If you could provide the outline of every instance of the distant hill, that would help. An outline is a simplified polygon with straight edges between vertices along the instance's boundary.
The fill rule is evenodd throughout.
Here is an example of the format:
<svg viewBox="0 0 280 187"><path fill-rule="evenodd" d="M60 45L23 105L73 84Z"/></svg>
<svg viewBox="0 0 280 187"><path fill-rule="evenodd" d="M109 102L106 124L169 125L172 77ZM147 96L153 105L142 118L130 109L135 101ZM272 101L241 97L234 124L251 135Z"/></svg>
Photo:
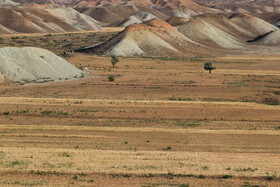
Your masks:
<svg viewBox="0 0 280 187"><path fill-rule="evenodd" d="M20 8L8 8L0 7L0 34L26 33L45 33L64 32L84 30L100 30L102 29L97 21L90 17L82 14L71 8L63 9L60 8L56 9L42 9Z"/></svg>
<svg viewBox="0 0 280 187"><path fill-rule="evenodd" d="M250 53L256 53L260 54L266 51L272 51L275 55L279 49L278 45L280 40L279 28L261 19L248 14L232 13L226 14L205 14L194 17L178 26L174 27L166 22L158 18L147 21L140 24L134 24L129 26L122 32L105 42L96 46L78 50L80 52L102 55L133 56L203 56Z"/></svg>

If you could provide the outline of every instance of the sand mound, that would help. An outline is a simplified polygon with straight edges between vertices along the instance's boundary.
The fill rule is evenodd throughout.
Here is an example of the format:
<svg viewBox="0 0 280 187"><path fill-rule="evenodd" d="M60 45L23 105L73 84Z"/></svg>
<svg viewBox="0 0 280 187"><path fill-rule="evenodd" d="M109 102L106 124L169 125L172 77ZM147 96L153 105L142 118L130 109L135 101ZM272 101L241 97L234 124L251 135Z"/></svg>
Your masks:
<svg viewBox="0 0 280 187"><path fill-rule="evenodd" d="M241 13L248 13L248 11L240 7L236 7L238 8L234 9L234 12Z"/></svg>
<svg viewBox="0 0 280 187"><path fill-rule="evenodd" d="M10 0L0 0L0 5L9 6L15 6L20 4L18 3L13 2L15 1Z"/></svg>
<svg viewBox="0 0 280 187"><path fill-rule="evenodd" d="M247 33L253 35L261 35L266 33L272 30L275 30L276 28L276 27L269 23L261 19L248 14L234 14L229 17L232 23L236 25L240 28L244 30L246 30Z"/></svg>
<svg viewBox="0 0 280 187"><path fill-rule="evenodd" d="M207 14L199 16L193 18L188 22L178 27L179 31L189 38L195 41L204 45L209 46L220 47L230 49L242 49L247 42L247 40L253 39L257 36L262 35L272 30L276 30L278 28L263 20L247 14Z"/></svg>
<svg viewBox="0 0 280 187"><path fill-rule="evenodd" d="M178 26L183 24L189 21L189 19L183 17L179 17L173 16L175 17L171 17L165 21L167 22L167 23L173 26Z"/></svg>
<svg viewBox="0 0 280 187"><path fill-rule="evenodd" d="M109 40L99 45L80 50L78 51L102 55L133 56L135 55L156 56L182 56L207 55L240 53L247 52L254 53L256 50L263 51L259 46L248 45L247 41L264 34L279 29L263 20L247 14L235 14L229 13L227 14L206 14L194 17L184 24L177 27L176 28L159 18L150 20L139 24L135 24L128 26L125 30Z"/></svg>
<svg viewBox="0 0 280 187"><path fill-rule="evenodd" d="M8 80L26 82L43 82L61 80L69 79L75 77L79 77L82 75L82 71L81 71L69 63L65 60L46 50L38 48L30 47L19 48L13 47L9 47L5 48L0 48L0 73Z"/></svg>
<svg viewBox="0 0 280 187"><path fill-rule="evenodd" d="M190 0L144 0L146 1L140 0L121 0L117 2L112 0L106 0L111 5L103 5L104 0L99 0L99 4L95 7L75 7L79 12L84 13L103 23L106 23L106 26L116 26L124 20L131 16L134 16L141 20L145 21L155 17L166 20L167 19L174 16L181 17L189 18L193 16L205 13L215 13L218 11L211 8L202 6Z"/></svg>
<svg viewBox="0 0 280 187"><path fill-rule="evenodd" d="M226 0L222 1L214 0L193 0L203 6L212 7L216 9L222 10L224 13L227 9L230 12L238 12L243 13L247 12L252 13L263 13L274 12L278 12L279 10L280 5L278 0Z"/></svg>
<svg viewBox="0 0 280 187"><path fill-rule="evenodd" d="M79 50L79 52L83 52L104 55L131 56L139 55L156 56L186 55L191 49L191 55L197 54L193 48L198 48L199 44L192 41L183 35L170 25L164 21L157 18L145 22L141 24L135 24L128 26L125 30L109 40L97 46L85 49Z"/></svg>
<svg viewBox="0 0 280 187"><path fill-rule="evenodd" d="M150 13L146 12L139 12L135 15L142 19L142 21L147 21L152 19L157 18L157 17Z"/></svg>
<svg viewBox="0 0 280 187"><path fill-rule="evenodd" d="M199 43L203 44L207 46L212 46L225 48L232 49L239 49L243 48L241 43L236 38L225 31L218 27L217 27L210 22L204 19L192 19L192 20L183 25L179 26L178 30L186 36Z"/></svg>
<svg viewBox="0 0 280 187"><path fill-rule="evenodd" d="M95 20L89 16L82 14L72 8L57 8L53 9L47 9L47 11L59 18L63 21L73 26L78 30L102 30L102 28L98 25L100 25L98 21Z"/></svg>
<svg viewBox="0 0 280 187"><path fill-rule="evenodd" d="M161 19L152 19L150 20L149 20L145 22L143 22L143 24L151 27L158 28L163 28L169 30L174 30L176 29L169 24L168 23Z"/></svg>
<svg viewBox="0 0 280 187"><path fill-rule="evenodd" d="M137 7L131 6L114 6L106 7L99 6L95 7L89 7L77 8L75 9L81 13L85 14L100 22L104 24L102 25L108 26L106 25L112 26L116 26L120 23L126 19L130 16L135 16L139 10Z"/></svg>
<svg viewBox="0 0 280 187"><path fill-rule="evenodd" d="M83 30L100 30L100 26L95 20L88 16L83 15L72 9L66 9L60 12L59 10L53 8L53 13L44 9L30 8L6 8L0 7L0 34L25 33L48 33L67 32ZM59 15L55 15L56 12Z"/></svg>
<svg viewBox="0 0 280 187"><path fill-rule="evenodd" d="M143 23L141 22L143 21L138 18L134 16L131 16L127 18L120 23L119 22L118 27L126 27L130 25L138 23Z"/></svg>
<svg viewBox="0 0 280 187"><path fill-rule="evenodd" d="M129 17L120 22L117 26L120 27L126 27L133 24L140 23L156 18L157 17L149 13L145 12L138 12L136 15L132 16Z"/></svg>

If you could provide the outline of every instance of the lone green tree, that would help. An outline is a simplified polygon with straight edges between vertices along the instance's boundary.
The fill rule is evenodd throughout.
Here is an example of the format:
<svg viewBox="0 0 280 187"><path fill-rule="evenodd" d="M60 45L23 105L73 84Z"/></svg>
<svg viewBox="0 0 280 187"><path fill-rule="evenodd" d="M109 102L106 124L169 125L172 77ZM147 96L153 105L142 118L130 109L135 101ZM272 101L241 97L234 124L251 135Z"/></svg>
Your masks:
<svg viewBox="0 0 280 187"><path fill-rule="evenodd" d="M212 63L213 62L206 62L204 65L204 69L209 71L210 75L213 69L214 70L217 68L213 66Z"/></svg>
<svg viewBox="0 0 280 187"><path fill-rule="evenodd" d="M111 59L111 63L114 69L116 63L119 62L119 58L116 56L112 56Z"/></svg>

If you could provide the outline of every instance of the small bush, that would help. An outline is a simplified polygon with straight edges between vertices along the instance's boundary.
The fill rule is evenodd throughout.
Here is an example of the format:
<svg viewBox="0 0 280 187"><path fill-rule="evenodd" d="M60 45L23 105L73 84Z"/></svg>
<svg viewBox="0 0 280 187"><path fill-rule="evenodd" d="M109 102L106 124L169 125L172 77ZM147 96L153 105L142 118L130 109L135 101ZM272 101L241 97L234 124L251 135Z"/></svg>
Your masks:
<svg viewBox="0 0 280 187"><path fill-rule="evenodd" d="M276 98L266 98L263 100L263 104L264 103L268 105L280 105L280 101Z"/></svg>
<svg viewBox="0 0 280 187"><path fill-rule="evenodd" d="M191 185L187 184L181 184L180 187L189 187Z"/></svg>
<svg viewBox="0 0 280 187"><path fill-rule="evenodd" d="M79 173L81 174L77 174L84 177L88 176L88 174L84 173Z"/></svg>
<svg viewBox="0 0 280 187"><path fill-rule="evenodd" d="M199 175L198 178L205 179L207 177L204 175Z"/></svg>
<svg viewBox="0 0 280 187"><path fill-rule="evenodd" d="M169 145L167 148L163 148L162 150L171 150L171 147Z"/></svg>
<svg viewBox="0 0 280 187"><path fill-rule="evenodd" d="M222 178L225 179L232 178L232 175L223 175Z"/></svg>
<svg viewBox="0 0 280 187"><path fill-rule="evenodd" d="M275 180L276 178L276 174L275 173L272 175L271 176L268 172L267 175L267 180L272 181L270 180Z"/></svg>
<svg viewBox="0 0 280 187"><path fill-rule="evenodd" d="M207 166L205 166L201 169L205 170L209 170L209 167Z"/></svg>
<svg viewBox="0 0 280 187"><path fill-rule="evenodd" d="M124 177L129 178L132 176L128 174L125 174Z"/></svg>
<svg viewBox="0 0 280 187"><path fill-rule="evenodd" d="M42 111L41 114L48 115L54 113L54 111Z"/></svg>
<svg viewBox="0 0 280 187"><path fill-rule="evenodd" d="M113 76L109 76L108 79L111 83L112 82L116 80L115 79Z"/></svg>

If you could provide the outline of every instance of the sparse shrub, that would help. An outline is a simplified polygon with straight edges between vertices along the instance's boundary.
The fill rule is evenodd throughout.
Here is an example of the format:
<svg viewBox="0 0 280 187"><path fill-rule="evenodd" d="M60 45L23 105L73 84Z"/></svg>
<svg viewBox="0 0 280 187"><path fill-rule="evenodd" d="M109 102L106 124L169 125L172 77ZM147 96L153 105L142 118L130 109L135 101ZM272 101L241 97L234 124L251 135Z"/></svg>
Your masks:
<svg viewBox="0 0 280 187"><path fill-rule="evenodd" d="M171 150L171 147L169 145L168 147L161 149L164 150Z"/></svg>
<svg viewBox="0 0 280 187"><path fill-rule="evenodd" d="M70 56L68 52L65 51L61 53L61 56L65 57L69 57Z"/></svg>
<svg viewBox="0 0 280 187"><path fill-rule="evenodd" d="M116 80L115 79L113 76L109 76L108 79L111 83L112 82Z"/></svg>
<svg viewBox="0 0 280 187"><path fill-rule="evenodd" d="M267 174L267 180L272 181L270 180L275 180L276 178L276 173L275 173L272 175L268 174L270 173L265 173Z"/></svg>
<svg viewBox="0 0 280 187"><path fill-rule="evenodd" d="M198 178L205 179L207 177L204 175L199 175Z"/></svg>
<svg viewBox="0 0 280 187"><path fill-rule="evenodd" d="M259 185L255 185L248 183L250 182L245 182L244 184L239 187L261 187ZM261 186L264 187L266 186Z"/></svg>
<svg viewBox="0 0 280 187"><path fill-rule="evenodd" d="M280 105L280 101L276 98L266 98L263 100L263 104L264 103L268 105Z"/></svg>
<svg viewBox="0 0 280 187"><path fill-rule="evenodd" d="M200 122L190 121L183 121L179 120L175 122L177 123L177 125L184 127L197 127L201 125Z"/></svg>
<svg viewBox="0 0 280 187"><path fill-rule="evenodd" d="M209 167L207 166L205 166L201 169L205 170L209 170Z"/></svg>
<svg viewBox="0 0 280 187"><path fill-rule="evenodd" d="M235 170L235 171L240 172L246 172L247 171L254 172L259 169L257 168L254 169L249 167L248 168L236 169Z"/></svg>
<svg viewBox="0 0 280 187"><path fill-rule="evenodd" d="M223 175L222 178L225 179L232 178L232 175Z"/></svg>
<svg viewBox="0 0 280 187"><path fill-rule="evenodd" d="M176 98L175 96L171 96L173 97L169 98L169 100L176 101L194 101L196 100L188 97L186 98L182 98L180 97Z"/></svg>
<svg viewBox="0 0 280 187"><path fill-rule="evenodd" d="M181 184L180 187L189 187L191 185L187 184Z"/></svg>
<svg viewBox="0 0 280 187"><path fill-rule="evenodd" d="M172 172L168 172L168 176L173 176L174 174Z"/></svg>
<svg viewBox="0 0 280 187"><path fill-rule="evenodd" d="M11 113L9 112L4 112L3 115L9 115Z"/></svg>
<svg viewBox="0 0 280 187"><path fill-rule="evenodd" d="M13 161L9 164L12 166L18 165L22 165L24 163L21 161L15 160L17 161Z"/></svg>
<svg viewBox="0 0 280 187"><path fill-rule="evenodd" d="M56 114L61 115L68 115L68 112L64 112L60 111Z"/></svg>
<svg viewBox="0 0 280 187"><path fill-rule="evenodd" d="M48 115L54 113L54 111L42 111L41 114L46 115Z"/></svg>
<svg viewBox="0 0 280 187"><path fill-rule="evenodd" d="M72 178L75 180L79 179L78 178L78 176L76 175Z"/></svg>
<svg viewBox="0 0 280 187"><path fill-rule="evenodd" d="M85 173L81 173L77 175L81 176L85 177L89 175Z"/></svg>
<svg viewBox="0 0 280 187"><path fill-rule="evenodd" d="M35 174L40 175L44 175L48 174L44 171L38 171L36 172L35 173Z"/></svg>
<svg viewBox="0 0 280 187"><path fill-rule="evenodd" d="M71 157L71 154L66 152L61 152L63 153L59 153L58 156L63 157Z"/></svg>

